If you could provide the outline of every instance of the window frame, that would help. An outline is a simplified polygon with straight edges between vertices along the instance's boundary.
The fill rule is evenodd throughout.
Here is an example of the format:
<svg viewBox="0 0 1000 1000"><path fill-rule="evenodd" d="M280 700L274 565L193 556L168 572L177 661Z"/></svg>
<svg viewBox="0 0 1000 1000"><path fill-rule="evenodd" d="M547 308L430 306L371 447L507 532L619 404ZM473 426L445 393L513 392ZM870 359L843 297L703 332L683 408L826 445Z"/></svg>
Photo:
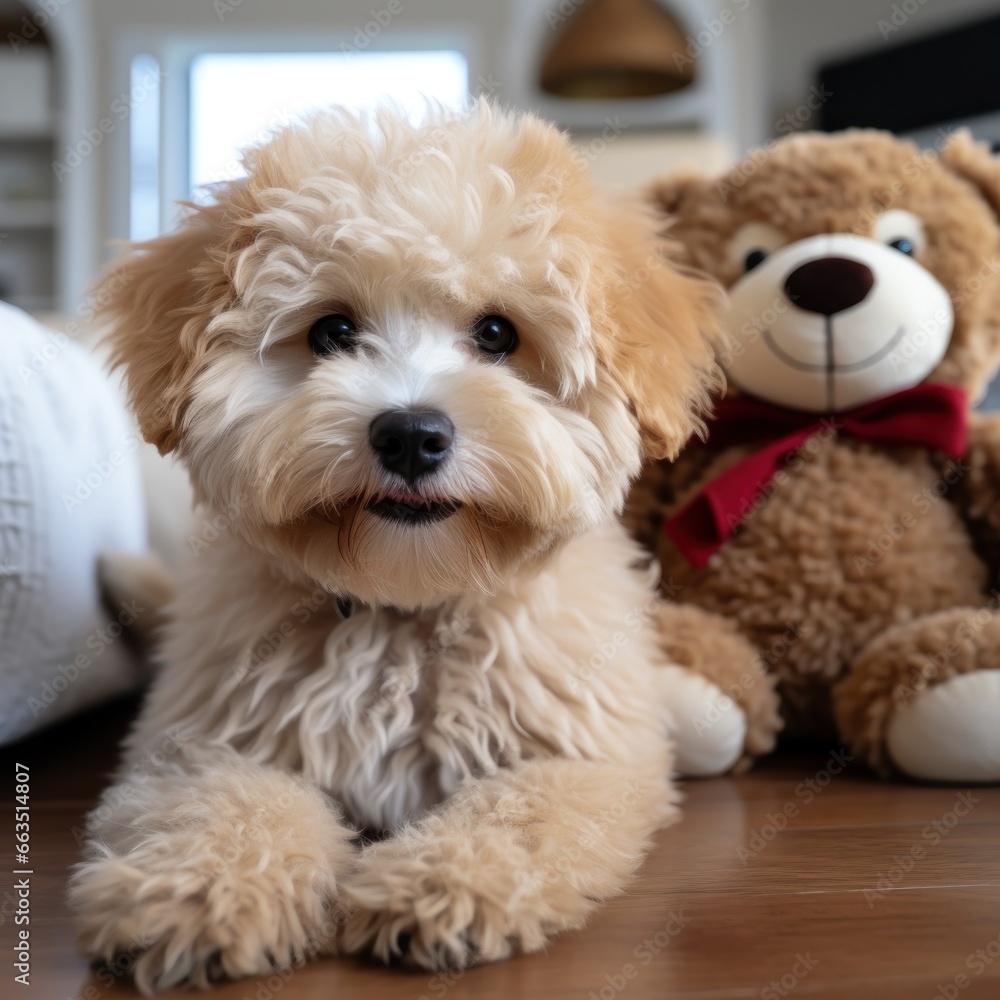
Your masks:
<svg viewBox="0 0 1000 1000"><path fill-rule="evenodd" d="M190 66L195 57L206 54L251 53L429 52L446 50L458 52L467 60L470 89L473 93L482 62L481 43L473 31L459 28L395 30L374 36L370 45L363 48L354 44L358 26L326 27L313 33L302 29L278 32L261 29L190 32L149 28L120 37L115 62L115 93L128 93L132 61L139 55L149 55L158 60L160 69L159 205L160 233L172 230L184 210L176 202L190 198ZM130 127L124 127L115 139L111 160L112 191L121 192L107 208L112 232L126 237L130 228L131 176Z"/></svg>

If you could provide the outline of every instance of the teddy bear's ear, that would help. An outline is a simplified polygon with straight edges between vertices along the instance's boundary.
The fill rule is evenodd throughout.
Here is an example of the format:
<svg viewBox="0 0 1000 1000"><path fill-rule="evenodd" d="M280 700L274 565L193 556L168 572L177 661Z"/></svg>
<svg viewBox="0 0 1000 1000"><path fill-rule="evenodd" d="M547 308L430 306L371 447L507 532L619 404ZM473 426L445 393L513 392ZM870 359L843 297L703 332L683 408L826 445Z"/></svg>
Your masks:
<svg viewBox="0 0 1000 1000"><path fill-rule="evenodd" d="M692 168L688 168L659 178L649 185L646 192L646 199L664 214L672 215L678 212L689 197L703 189L707 178Z"/></svg>
<svg viewBox="0 0 1000 1000"><path fill-rule="evenodd" d="M98 321L104 328L113 366L123 368L129 403L138 420L143 436L164 454L173 450L179 442L181 421L190 396L190 389L199 369L198 361L207 348L203 331L213 313L213 301L228 291L217 262L210 257L210 244L220 241L222 206L198 208L178 231L132 246L110 266L90 294Z"/></svg>
<svg viewBox="0 0 1000 1000"><path fill-rule="evenodd" d="M669 259L670 244L662 235L663 223L647 205L625 204L615 214L610 233L619 266L607 300L611 334L598 342L602 363L622 387L631 404L640 427L646 459L673 458L692 434L703 430L702 415L709 409L712 393L722 387L721 373L715 362L715 347L722 339L719 323L721 291L712 281L681 269Z"/></svg>
<svg viewBox="0 0 1000 1000"><path fill-rule="evenodd" d="M987 143L975 142L969 129L959 129L951 135L942 150L940 156L941 161L955 173L976 186L998 216L1000 216L1000 157L995 156Z"/></svg>

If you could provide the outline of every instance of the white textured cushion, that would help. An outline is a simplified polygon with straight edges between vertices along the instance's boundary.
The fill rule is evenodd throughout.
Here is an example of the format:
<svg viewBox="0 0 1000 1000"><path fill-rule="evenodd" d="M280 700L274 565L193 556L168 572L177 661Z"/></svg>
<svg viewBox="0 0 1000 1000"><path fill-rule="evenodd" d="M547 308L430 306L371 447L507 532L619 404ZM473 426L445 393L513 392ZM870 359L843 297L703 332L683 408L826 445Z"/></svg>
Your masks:
<svg viewBox="0 0 1000 1000"><path fill-rule="evenodd" d="M120 634L121 624L140 609L106 609L101 605L97 576L98 553L111 549L142 552L147 544L138 453L139 441L124 412L117 391L92 358L66 336L47 329L13 306L0 304L0 743L13 740L98 700L135 685L139 672Z"/></svg>

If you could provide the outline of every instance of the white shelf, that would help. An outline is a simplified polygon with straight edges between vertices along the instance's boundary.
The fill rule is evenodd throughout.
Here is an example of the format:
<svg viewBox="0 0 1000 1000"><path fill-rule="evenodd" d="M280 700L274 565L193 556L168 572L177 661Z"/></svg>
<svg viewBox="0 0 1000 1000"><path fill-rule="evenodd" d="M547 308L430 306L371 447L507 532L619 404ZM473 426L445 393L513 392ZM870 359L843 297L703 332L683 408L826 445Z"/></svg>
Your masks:
<svg viewBox="0 0 1000 1000"><path fill-rule="evenodd" d="M0 199L0 232L8 232L16 230L53 228L56 224L56 205L54 201L42 199Z"/></svg>

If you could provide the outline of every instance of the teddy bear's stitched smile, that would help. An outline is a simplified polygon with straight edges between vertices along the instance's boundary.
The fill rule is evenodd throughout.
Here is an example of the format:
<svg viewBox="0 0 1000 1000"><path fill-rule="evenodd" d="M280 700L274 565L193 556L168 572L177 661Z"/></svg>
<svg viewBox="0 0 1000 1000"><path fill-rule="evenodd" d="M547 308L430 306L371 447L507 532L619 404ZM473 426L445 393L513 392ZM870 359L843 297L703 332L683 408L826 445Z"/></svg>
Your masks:
<svg viewBox="0 0 1000 1000"><path fill-rule="evenodd" d="M770 328L764 331L763 338L771 352L784 363L791 367L801 371L812 373L833 372L848 373L860 371L879 362L889 355L900 343L906 332L905 326L901 326L889 341L871 355L854 362L839 364L833 360L833 349L835 341L833 329L833 317L828 317L825 324L825 334L827 341L827 360L823 365L801 361L793 357L778 344Z"/></svg>

